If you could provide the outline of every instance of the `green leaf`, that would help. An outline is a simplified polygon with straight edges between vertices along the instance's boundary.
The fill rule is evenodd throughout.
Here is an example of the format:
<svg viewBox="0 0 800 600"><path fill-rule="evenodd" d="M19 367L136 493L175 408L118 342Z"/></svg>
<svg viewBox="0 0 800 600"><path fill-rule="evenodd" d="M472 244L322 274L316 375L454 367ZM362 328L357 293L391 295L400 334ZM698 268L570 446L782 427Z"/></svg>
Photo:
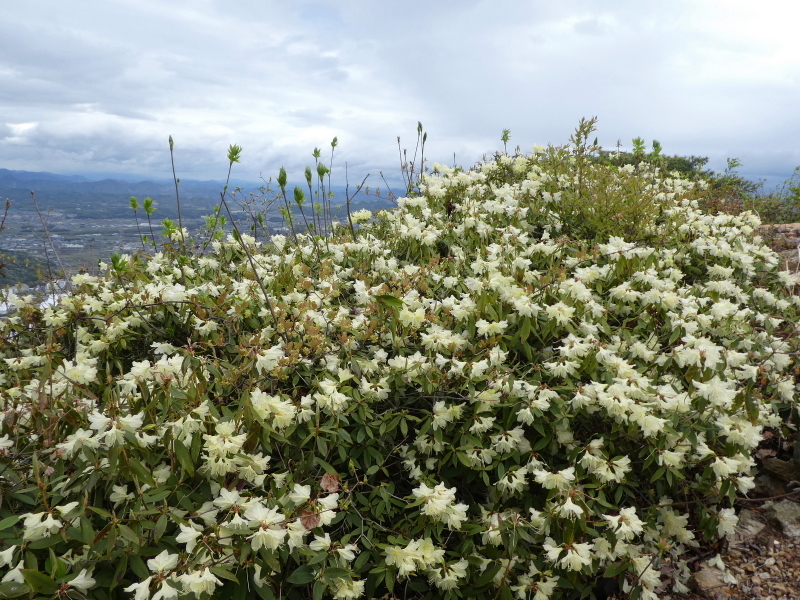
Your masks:
<svg viewBox="0 0 800 600"><path fill-rule="evenodd" d="M182 467L190 477L194 475L195 470L194 463L188 450L184 444L179 440L175 438L174 443L174 451Z"/></svg>
<svg viewBox="0 0 800 600"><path fill-rule="evenodd" d="M165 499L171 495L173 491L167 487L162 487L150 490L142 496L143 499L146 504L157 503Z"/></svg>
<svg viewBox="0 0 800 600"><path fill-rule="evenodd" d="M350 580L352 577L350 572L345 569L332 567L325 570L323 574L324 578L329 580L334 579L343 579Z"/></svg>
<svg viewBox="0 0 800 600"><path fill-rule="evenodd" d="M500 591L500 600L514 600L514 598L510 589L508 585L503 585L503 586Z"/></svg>
<svg viewBox="0 0 800 600"><path fill-rule="evenodd" d="M371 553L366 551L362 551L358 556L353 564L353 570L357 572L361 571L362 567L368 562L371 557Z"/></svg>
<svg viewBox="0 0 800 600"><path fill-rule="evenodd" d="M0 531L4 530L12 526L17 523L21 518L17 516L12 516L4 519L0 522Z"/></svg>
<svg viewBox="0 0 800 600"><path fill-rule="evenodd" d="M293 572L286 580L289 583L300 585L307 584L315 579L315 574L313 568L308 565L302 565Z"/></svg>
<svg viewBox="0 0 800 600"><path fill-rule="evenodd" d="M481 587L486 585L491 582L502 566L500 564L496 564L492 566L487 568L474 583L475 587Z"/></svg>
<svg viewBox="0 0 800 600"><path fill-rule="evenodd" d="M313 587L313 600L321 600L324 596L325 591L327 590L327 586L324 582L320 580L315 583Z"/></svg>
<svg viewBox="0 0 800 600"><path fill-rule="evenodd" d="M325 470L326 473L333 475L338 475L337 470L330 464L317 456L315 456L314 461Z"/></svg>
<svg viewBox="0 0 800 600"><path fill-rule="evenodd" d="M0 583L0 598L4 599L11 598L15 598L31 593L31 586L25 583L11 582L6 582L4 583Z"/></svg>
<svg viewBox="0 0 800 600"><path fill-rule="evenodd" d="M118 561L110 585L110 589L112 589L121 583L125 576L127 570L128 560L128 554L123 554Z"/></svg>
<svg viewBox="0 0 800 600"><path fill-rule="evenodd" d="M163 535L166 530L169 520L166 514L162 514L159 518L156 524L154 531L154 543L158 543L159 540Z"/></svg>
<svg viewBox="0 0 800 600"><path fill-rule="evenodd" d="M140 461L133 457L128 457L127 461L131 470L139 480L153 487L157 485L150 472Z"/></svg>
<svg viewBox="0 0 800 600"><path fill-rule="evenodd" d="M80 520L80 538L85 544L90 546L93 545L96 533L92 527L91 523L87 517L81 517Z"/></svg>
<svg viewBox="0 0 800 600"><path fill-rule="evenodd" d="M35 506L36 504L35 500L28 495L14 492L8 492L8 496L13 498L19 501L30 505Z"/></svg>
<svg viewBox="0 0 800 600"><path fill-rule="evenodd" d="M141 545L139 537L131 528L126 525L119 523L117 526L119 532L122 537L131 542L137 545Z"/></svg>
<svg viewBox="0 0 800 600"><path fill-rule="evenodd" d="M50 577L36 570L30 569L21 569L21 572L26 582L37 592L46 595L53 595L59 589L59 585Z"/></svg>
<svg viewBox="0 0 800 600"><path fill-rule="evenodd" d="M375 297L378 302L390 308L399 310L403 308L403 303L401 299L398 298L391 295L380 295Z"/></svg>
<svg viewBox="0 0 800 600"><path fill-rule="evenodd" d="M656 470L656 471L653 475L649 481L654 482L659 479L663 476L666 470L667 469L663 466Z"/></svg>
<svg viewBox="0 0 800 600"><path fill-rule="evenodd" d="M246 581L234 585L233 589L232 600L248 600L248 585Z"/></svg>
<svg viewBox="0 0 800 600"><path fill-rule="evenodd" d="M256 591L260 597L264 600L277 600L273 588L269 585L265 585L260 586L254 585Z"/></svg>
<svg viewBox="0 0 800 600"><path fill-rule="evenodd" d="M531 319L526 317L522 319L522 325L519 331L520 339L520 343L525 343L531 331Z"/></svg>
<svg viewBox="0 0 800 600"><path fill-rule="evenodd" d="M611 564L607 567L604 573L603 577L609 578L614 577L627 570L630 565L627 561L620 561L619 562Z"/></svg>
<svg viewBox="0 0 800 600"><path fill-rule="evenodd" d="M226 579L235 583L238 583L238 580L235 575L230 572L227 568L213 566L208 569L216 575L224 579Z"/></svg>
<svg viewBox="0 0 800 600"><path fill-rule="evenodd" d="M131 554L130 557L131 568L138 577L143 580L150 576L150 573L141 557L137 555Z"/></svg>
<svg viewBox="0 0 800 600"><path fill-rule="evenodd" d="M64 539L60 534L56 534L48 537L36 540L29 543L27 547L32 550L36 550L45 548L49 548L60 543L64 541Z"/></svg>
<svg viewBox="0 0 800 600"><path fill-rule="evenodd" d="M112 515L110 513L103 509L91 506L87 506L88 509L94 512L100 516L107 519L112 519Z"/></svg>

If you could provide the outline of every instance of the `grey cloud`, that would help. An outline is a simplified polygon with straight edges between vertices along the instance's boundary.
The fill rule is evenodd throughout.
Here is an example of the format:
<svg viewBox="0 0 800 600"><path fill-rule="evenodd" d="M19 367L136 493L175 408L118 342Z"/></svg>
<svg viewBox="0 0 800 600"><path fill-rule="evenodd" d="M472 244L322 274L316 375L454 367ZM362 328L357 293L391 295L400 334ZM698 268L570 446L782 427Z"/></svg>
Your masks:
<svg viewBox="0 0 800 600"><path fill-rule="evenodd" d="M691 19L695 7L687 3L665 6L623 1L618 4L443 0L439 2L367 3L349 0L277 2L259 0L156 3L151 0L126 0L97 4L76 0L68 6L53 0L37 3L48 18L38 18L29 2L8 8L0 27L0 111L4 122L37 122L40 127L22 142L0 143L0 161L31 170L56 170L51 164L75 170L143 170L160 168L167 134L180 140L180 161L187 178L218 170L229 142L245 146L241 176L254 178L283 164L302 173L312 147L326 145L334 134L342 140L336 156L354 172L396 171L396 135L402 135L404 147L413 144L418 119L429 133L428 154L434 160L470 164L498 146L501 129L512 128L512 144L564 143L582 116L599 115L601 142L608 145L637 136L660 139L667 152L718 155L745 155L770 146L787 156L768 155L757 165L800 163L793 144L800 130L793 106L799 92L797 80L752 84L734 73L716 77L715 66L725 55L744 59L758 48L709 34Z"/></svg>
<svg viewBox="0 0 800 600"><path fill-rule="evenodd" d="M603 35L611 32L612 28L608 23L604 22L597 18L588 18L576 22L573 26L574 31L581 34L596 35Z"/></svg>

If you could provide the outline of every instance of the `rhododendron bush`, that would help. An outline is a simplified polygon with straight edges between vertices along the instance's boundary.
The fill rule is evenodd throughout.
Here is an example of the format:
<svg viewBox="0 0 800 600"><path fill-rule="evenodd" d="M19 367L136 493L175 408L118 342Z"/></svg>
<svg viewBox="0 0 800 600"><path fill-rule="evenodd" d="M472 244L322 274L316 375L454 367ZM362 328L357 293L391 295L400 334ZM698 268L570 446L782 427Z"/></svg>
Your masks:
<svg viewBox="0 0 800 600"><path fill-rule="evenodd" d="M755 236L756 216L705 215L695 207L702 188L646 166L617 168L588 163L574 147L538 149L531 155L498 155L468 171L438 166L393 211L357 213L328 237L274 235L268 243L237 234L192 247L188 233L178 231L153 255L118 256L98 274L73 276L73 291L49 308L6 292L15 312L2 322L0 465L0 595L87 598L419 598L532 599L589 597L599 577L611 577L644 599L687 588L687 553L701 542L731 533L737 521L732 501L753 488L754 450L765 426L778 427L796 406L793 355L797 353L798 276L781 270L778 257Z"/></svg>

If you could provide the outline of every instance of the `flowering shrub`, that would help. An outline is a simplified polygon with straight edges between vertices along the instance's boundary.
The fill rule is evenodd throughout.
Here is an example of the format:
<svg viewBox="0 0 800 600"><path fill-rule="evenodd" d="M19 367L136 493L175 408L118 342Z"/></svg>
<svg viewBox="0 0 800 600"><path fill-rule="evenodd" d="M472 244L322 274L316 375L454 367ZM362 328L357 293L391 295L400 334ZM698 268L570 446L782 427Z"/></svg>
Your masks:
<svg viewBox="0 0 800 600"><path fill-rule="evenodd" d="M655 598L657 589L686 590L686 552L697 543L730 533L736 522L732 500L753 487L751 454L765 426L776 427L796 404L792 354L797 352L798 277L778 270L777 256L753 236L759 220L750 214L709 216L697 210L694 185L650 168L583 166L580 153L551 147L527 156L499 156L468 171L438 166L420 181L418 195L399 199L396 211L354 215L360 229L340 227L328 238L274 236L267 245L245 235L212 241L207 252L188 252L180 242L189 232L172 231L173 244L150 256L116 256L99 276L75 275L73 292L44 310L30 297L6 296L17 311L2 323L0 466L0 595L88 598L415 598L535 599L588 597L599 576L615 578L638 597ZM612 232L591 197L617 203L621 230Z"/></svg>

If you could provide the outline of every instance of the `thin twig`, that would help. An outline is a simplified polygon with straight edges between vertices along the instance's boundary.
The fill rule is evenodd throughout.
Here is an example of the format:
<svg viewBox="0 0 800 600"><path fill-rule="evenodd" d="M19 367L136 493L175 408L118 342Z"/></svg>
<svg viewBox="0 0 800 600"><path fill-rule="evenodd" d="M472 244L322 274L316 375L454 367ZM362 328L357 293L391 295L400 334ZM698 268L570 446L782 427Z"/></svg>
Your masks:
<svg viewBox="0 0 800 600"><path fill-rule="evenodd" d="M214 221L208 238L201 249L200 256L203 256L209 243L212 241L217 226L222 204L221 204L216 207L214 214ZM229 169L224 187L220 193L221 199L224 199L224 194L228 188L233 162L229 162Z"/></svg>
<svg viewBox="0 0 800 600"><path fill-rule="evenodd" d="M9 211L9 210L12 205L10 199L6 198L4 211L3 216L1 221L0 219L0 233L5 229L5 224Z"/></svg>
<svg viewBox="0 0 800 600"><path fill-rule="evenodd" d="M396 205L397 203L396 199L397 197L386 180L382 171L379 171L380 175L386 186L388 191L388 199Z"/></svg>
<svg viewBox="0 0 800 600"><path fill-rule="evenodd" d="M173 178L175 186L177 209L182 245L182 249L185 245L185 241L183 231L182 219L178 185L179 181L176 175L173 151L174 144L172 136L170 134L169 139L170 155L173 174Z"/></svg>
<svg viewBox="0 0 800 600"><path fill-rule="evenodd" d="M349 194L349 179L347 170L348 166L346 161L345 165L346 179L346 207L348 220L354 243L357 242L357 237L351 214L351 201L360 191L370 174L367 174L357 188L352 197Z"/></svg>
<svg viewBox="0 0 800 600"><path fill-rule="evenodd" d="M65 279L67 287L71 287L69 282L66 278L67 276L66 271L57 252L53 243L52 238L48 230L46 221L43 216L39 208L35 193L32 189L30 193L32 197L36 211L42 224L47 242L48 242L57 261L61 270L61 276ZM49 260L48 261L48 271L52 280L52 272L50 271Z"/></svg>
<svg viewBox="0 0 800 600"><path fill-rule="evenodd" d="M271 301L264 285L263 281L258 272L252 255L246 246L237 225L233 218L228 204L225 198L225 192L221 197L221 201L231 221L231 225L236 233L236 237L245 253L252 269L257 282L264 296L265 302L275 324L276 332L280 335L284 342L288 345L289 341L287 334L279 330L279 323Z"/></svg>

